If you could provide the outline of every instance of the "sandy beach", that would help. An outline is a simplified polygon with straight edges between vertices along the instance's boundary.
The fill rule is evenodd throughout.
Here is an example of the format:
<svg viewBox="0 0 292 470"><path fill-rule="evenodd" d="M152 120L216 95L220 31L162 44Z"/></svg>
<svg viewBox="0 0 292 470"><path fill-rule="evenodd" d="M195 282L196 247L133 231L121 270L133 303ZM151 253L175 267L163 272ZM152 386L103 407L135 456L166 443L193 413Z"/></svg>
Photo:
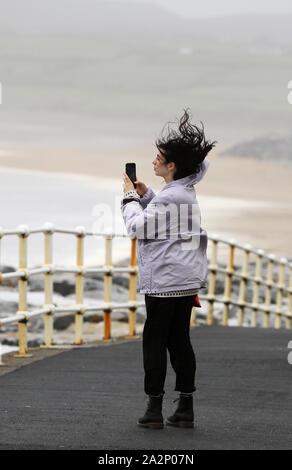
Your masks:
<svg viewBox="0 0 292 470"><path fill-rule="evenodd" d="M202 215L202 224L209 234L215 233L228 238L234 238L240 243L248 243L257 248L262 248L268 253L274 253L278 256L292 257L291 243L292 221L292 168L245 158L230 158L218 156L222 148L218 145L209 156L211 164L204 180L196 187ZM110 184L116 192L122 191L122 175L125 163L135 161L137 165L137 176L156 191L163 187L164 181L154 175L152 161L156 154L155 145L138 141L133 145L124 145L120 148L104 146L96 150L83 149L37 148L9 147L0 149L0 167L21 168L34 171L39 170L52 173L57 172L66 174L85 175L104 179L104 185Z"/></svg>

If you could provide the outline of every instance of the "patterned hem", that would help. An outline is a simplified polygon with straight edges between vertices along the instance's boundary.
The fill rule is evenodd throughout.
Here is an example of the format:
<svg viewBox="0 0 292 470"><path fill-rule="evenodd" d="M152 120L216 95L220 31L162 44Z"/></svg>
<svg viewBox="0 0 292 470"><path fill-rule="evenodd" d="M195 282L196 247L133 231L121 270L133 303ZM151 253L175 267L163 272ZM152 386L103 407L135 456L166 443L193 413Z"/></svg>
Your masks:
<svg viewBox="0 0 292 470"><path fill-rule="evenodd" d="M148 296L159 297L181 297L185 296L196 295L199 291L199 289L189 289L187 290L181 290L171 291L159 293L151 294L147 294Z"/></svg>
<svg viewBox="0 0 292 470"><path fill-rule="evenodd" d="M124 192L123 199L130 198L136 198L140 200L140 195L135 191L137 190L130 190L125 193Z"/></svg>

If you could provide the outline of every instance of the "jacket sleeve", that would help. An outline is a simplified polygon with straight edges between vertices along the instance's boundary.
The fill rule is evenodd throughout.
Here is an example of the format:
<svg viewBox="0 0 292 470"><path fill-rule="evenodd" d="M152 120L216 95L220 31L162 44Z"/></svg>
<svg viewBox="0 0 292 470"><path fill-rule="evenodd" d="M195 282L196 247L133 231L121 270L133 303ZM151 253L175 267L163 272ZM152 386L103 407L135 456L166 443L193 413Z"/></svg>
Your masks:
<svg viewBox="0 0 292 470"><path fill-rule="evenodd" d="M174 195L165 192L162 196L161 192L150 202L144 210L139 202L135 201L128 202L121 209L128 236L146 240L173 238L182 239L182 250L196 249L199 238L200 230L200 210L198 204L184 204L183 207L174 202Z"/></svg>
<svg viewBox="0 0 292 470"><path fill-rule="evenodd" d="M142 239L150 239L159 238L160 233L161 233L156 225L155 220L159 215L164 213L168 205L168 201L164 198L156 196L155 201L148 204L147 207L143 210L141 203L134 201L129 202L121 207L121 211L128 235L131 237L136 237Z"/></svg>
<svg viewBox="0 0 292 470"><path fill-rule="evenodd" d="M149 186L147 189L147 192L140 198L140 202L143 208L144 209L145 209L151 200L155 197L155 193L153 191Z"/></svg>

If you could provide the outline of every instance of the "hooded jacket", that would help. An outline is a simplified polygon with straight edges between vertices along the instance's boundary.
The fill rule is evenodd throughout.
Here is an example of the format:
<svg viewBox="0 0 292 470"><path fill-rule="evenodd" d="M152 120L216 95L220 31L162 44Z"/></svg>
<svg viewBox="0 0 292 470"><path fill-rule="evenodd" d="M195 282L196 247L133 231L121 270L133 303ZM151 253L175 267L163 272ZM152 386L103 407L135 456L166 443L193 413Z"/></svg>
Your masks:
<svg viewBox="0 0 292 470"><path fill-rule="evenodd" d="M207 252L207 232L200 226L201 222L200 211L196 196L194 185L201 181L207 170L210 162L206 157L202 164L202 168L199 174L192 174L180 179L174 180L164 186L156 196L150 187L140 201L131 201L121 207L122 215L129 236L138 238L138 257L140 293L145 294L166 292L172 290L180 290L206 287L208 270ZM179 217L168 217L167 212L175 214L170 210L177 206ZM186 214L186 223L181 223L184 217L182 214ZM162 228L158 221L162 222Z"/></svg>

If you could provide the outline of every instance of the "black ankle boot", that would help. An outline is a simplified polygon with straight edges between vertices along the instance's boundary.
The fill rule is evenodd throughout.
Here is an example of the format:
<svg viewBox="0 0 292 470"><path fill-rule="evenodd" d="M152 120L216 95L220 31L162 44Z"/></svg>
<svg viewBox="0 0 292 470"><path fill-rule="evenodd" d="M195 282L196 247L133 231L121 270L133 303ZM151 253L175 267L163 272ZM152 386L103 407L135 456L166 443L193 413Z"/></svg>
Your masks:
<svg viewBox="0 0 292 470"><path fill-rule="evenodd" d="M150 428L156 429L160 429L164 427L162 412L162 408L163 394L159 395L160 396L155 396L149 395L149 399L145 415L138 420L137 425Z"/></svg>
<svg viewBox="0 0 292 470"><path fill-rule="evenodd" d="M194 427L194 422L193 399L192 395L188 396L182 394L173 402L179 401L178 406L174 414L166 419L166 424L169 425L179 427L185 427L189 428Z"/></svg>

